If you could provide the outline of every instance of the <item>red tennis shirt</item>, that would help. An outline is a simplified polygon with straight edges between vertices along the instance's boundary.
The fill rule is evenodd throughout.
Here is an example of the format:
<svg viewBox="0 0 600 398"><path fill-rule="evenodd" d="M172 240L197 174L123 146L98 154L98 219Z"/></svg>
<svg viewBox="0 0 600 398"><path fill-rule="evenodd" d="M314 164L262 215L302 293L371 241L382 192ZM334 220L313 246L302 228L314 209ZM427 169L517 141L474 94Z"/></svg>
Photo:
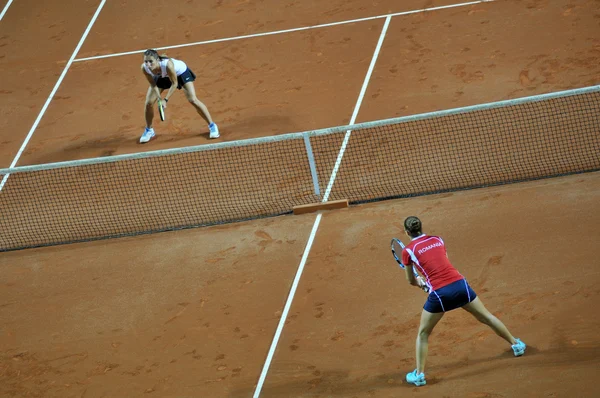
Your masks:
<svg viewBox="0 0 600 398"><path fill-rule="evenodd" d="M433 290L439 289L449 284L464 278L452 265L448 259L446 249L443 241L440 237L434 236L429 236L424 234L413 239L405 248L402 252L402 260L404 264L413 264L420 273L425 277L428 284Z"/></svg>

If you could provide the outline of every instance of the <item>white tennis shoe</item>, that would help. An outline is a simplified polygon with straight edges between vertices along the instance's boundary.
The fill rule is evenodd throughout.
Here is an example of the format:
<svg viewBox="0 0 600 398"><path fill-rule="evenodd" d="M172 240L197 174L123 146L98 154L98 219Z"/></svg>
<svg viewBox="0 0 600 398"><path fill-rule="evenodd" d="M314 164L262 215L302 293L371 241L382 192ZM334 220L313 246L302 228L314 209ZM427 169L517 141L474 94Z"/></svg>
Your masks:
<svg viewBox="0 0 600 398"><path fill-rule="evenodd" d="M218 127L214 122L209 125L209 129L210 133L209 134L209 138L214 139L219 138L220 136Z"/></svg>
<svg viewBox="0 0 600 398"><path fill-rule="evenodd" d="M149 142L152 138L154 138L156 134L155 133L153 129L153 128L148 129L147 127L144 132L140 138L139 142L141 143L145 143Z"/></svg>

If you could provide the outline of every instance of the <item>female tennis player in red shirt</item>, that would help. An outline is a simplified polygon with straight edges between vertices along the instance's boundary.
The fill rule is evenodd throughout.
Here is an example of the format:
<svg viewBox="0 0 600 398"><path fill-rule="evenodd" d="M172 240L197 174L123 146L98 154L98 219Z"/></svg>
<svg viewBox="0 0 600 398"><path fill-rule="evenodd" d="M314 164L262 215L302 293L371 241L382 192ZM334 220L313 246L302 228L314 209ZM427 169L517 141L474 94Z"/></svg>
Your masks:
<svg viewBox="0 0 600 398"><path fill-rule="evenodd" d="M498 335L508 342L511 346L515 356L520 356L524 354L526 347L525 343L513 336L502 322L488 311L464 278L452 265L449 261L443 240L439 237L423 234L421 221L417 217L411 216L404 221L404 228L406 233L412 240L402 252L402 260L405 265L406 278L410 284L421 288L425 285L431 289L423 308L416 344L416 369L406 375L407 382L419 386L426 384L424 371L428 348L428 337L445 312L458 308L463 308L474 316L478 320L487 325ZM413 266L425 278L416 278L413 271Z"/></svg>
<svg viewBox="0 0 600 398"><path fill-rule="evenodd" d="M164 56L160 56L156 50L149 49L144 52L144 62L141 66L141 70L143 74L149 82L149 86L146 97L145 110L146 127L140 139L140 143L145 143L151 140L155 135L152 125L154 116L154 105L161 96L162 90L169 90L162 101L165 110L168 102L176 89L183 89L188 101L196 110L209 126L209 138L219 138L219 131L217 126L213 121L208 110L204 104L197 99L193 82L196 77L192 70L182 61Z"/></svg>

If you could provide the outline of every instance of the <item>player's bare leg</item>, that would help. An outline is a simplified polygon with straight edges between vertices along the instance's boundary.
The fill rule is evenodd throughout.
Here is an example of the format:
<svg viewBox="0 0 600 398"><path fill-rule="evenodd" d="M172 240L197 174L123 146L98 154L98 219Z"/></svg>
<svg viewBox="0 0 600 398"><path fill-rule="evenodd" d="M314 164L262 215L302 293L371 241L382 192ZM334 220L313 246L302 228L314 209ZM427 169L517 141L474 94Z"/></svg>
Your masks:
<svg viewBox="0 0 600 398"><path fill-rule="evenodd" d="M158 97L155 91L152 87L149 87L146 97L145 106L145 113L146 127L151 129L153 124L154 112L154 106L158 98Z"/></svg>
<svg viewBox="0 0 600 398"><path fill-rule="evenodd" d="M220 137L219 132L217 125L213 121L211 116L207 108L196 96L195 90L194 86L192 82L189 82L185 84L184 83L183 88L187 99L194 107L199 115L206 121L209 126L210 135L208 136L211 138L216 138Z"/></svg>
<svg viewBox="0 0 600 398"><path fill-rule="evenodd" d="M184 91L187 99L194 107L199 115L209 124L213 123L211 116L207 108L196 96L195 89L193 83L189 82L184 85L183 86Z"/></svg>
<svg viewBox="0 0 600 398"><path fill-rule="evenodd" d="M440 321L444 314L443 312L439 313L431 313L425 310L422 311L419 329L416 341L416 353L417 371L423 374L428 353L428 340L429 336L439 321Z"/></svg>
<svg viewBox="0 0 600 398"><path fill-rule="evenodd" d="M513 346L516 342L516 340L503 323L499 319L489 312L480 299L477 297L472 302L462 307L464 309L473 315L478 320L491 328L496 334L504 339Z"/></svg>
<svg viewBox="0 0 600 398"><path fill-rule="evenodd" d="M152 87L149 87L146 97L145 106L145 114L146 126L145 130L140 139L140 143L145 143L150 141L155 135L155 133L152 127L154 115L154 105L158 99L156 92Z"/></svg>

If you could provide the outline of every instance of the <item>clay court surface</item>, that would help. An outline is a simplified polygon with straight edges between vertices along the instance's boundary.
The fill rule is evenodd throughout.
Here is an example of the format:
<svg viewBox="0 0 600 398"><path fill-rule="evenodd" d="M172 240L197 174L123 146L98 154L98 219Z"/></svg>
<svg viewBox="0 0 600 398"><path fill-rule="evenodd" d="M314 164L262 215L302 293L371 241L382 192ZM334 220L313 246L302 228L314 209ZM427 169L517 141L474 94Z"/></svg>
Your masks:
<svg viewBox="0 0 600 398"><path fill-rule="evenodd" d="M263 386L260 397L593 397L599 395L600 339L596 306L600 293L598 229L600 222L600 173L591 173L506 186L361 205L323 214ZM139 71L141 54L101 57L131 51L249 35L253 37L168 49L167 55L185 60L198 76L196 90L221 128L222 142L349 124L387 14L450 5L453 1L183 1L107 1L46 110L44 105L101 1L60 0L14 0L0 23L0 64L6 75L0 91L0 167L28 165L210 143L207 128L179 92L169 103L167 122L156 122L157 138L142 147L137 142L143 129L143 105L147 84ZM252 397L317 216L308 214L121 239L0 253L0 397ZM500 0L392 17L355 122L362 122L595 85L600 82L600 2L590 0L522 1ZM401 222L408 215L420 215L428 233L443 236L452 262L464 274L489 309L530 346L524 358L515 358L503 341L460 309L445 316L431 338L426 387L416 388L404 383L404 375L414 369L414 341L425 295L407 284L387 248L391 236L402 237ZM257 34L382 15L376 19L263 36Z"/></svg>

